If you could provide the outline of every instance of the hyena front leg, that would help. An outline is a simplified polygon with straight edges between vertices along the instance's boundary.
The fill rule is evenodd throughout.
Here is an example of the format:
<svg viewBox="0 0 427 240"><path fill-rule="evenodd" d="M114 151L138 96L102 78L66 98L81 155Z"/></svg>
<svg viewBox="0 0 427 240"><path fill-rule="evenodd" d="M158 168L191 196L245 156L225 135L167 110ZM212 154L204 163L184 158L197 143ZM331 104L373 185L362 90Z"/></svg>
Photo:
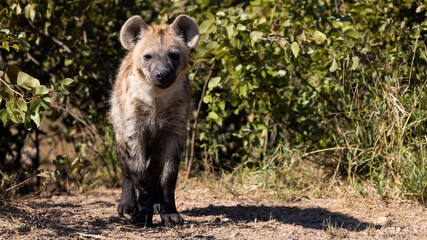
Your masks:
<svg viewBox="0 0 427 240"><path fill-rule="evenodd" d="M121 218L125 214L133 214L136 210L136 200L134 187L131 178L130 172L127 163L128 160L126 152L126 146L121 146L118 142L116 151L117 153L117 158L122 170L122 174L123 178L122 183L122 192L120 201L118 207L118 213Z"/></svg>
<svg viewBox="0 0 427 240"><path fill-rule="evenodd" d="M131 221L135 224L146 225L152 225L153 207L153 185L151 177L146 167L147 163L147 157L145 141L142 139L129 140L127 145L128 145L130 152L129 156L128 161L129 170L132 184L134 188L138 193L137 202L137 209L132 215Z"/></svg>
<svg viewBox="0 0 427 240"><path fill-rule="evenodd" d="M179 140L175 139L172 137L164 143L163 165L163 169L160 178L160 189L158 189L160 197L160 204L161 202L160 212L162 223L166 225L166 226L179 225L183 224L184 220L177 211L175 201L175 190L178 173L179 169L179 165L182 149L183 147Z"/></svg>
<svg viewBox="0 0 427 240"><path fill-rule="evenodd" d="M132 181L134 185L138 192L137 207L138 210L134 212L131 219L132 223L142 225L152 225L153 209L153 191L152 182L146 168L140 169L132 172L131 177L132 175Z"/></svg>

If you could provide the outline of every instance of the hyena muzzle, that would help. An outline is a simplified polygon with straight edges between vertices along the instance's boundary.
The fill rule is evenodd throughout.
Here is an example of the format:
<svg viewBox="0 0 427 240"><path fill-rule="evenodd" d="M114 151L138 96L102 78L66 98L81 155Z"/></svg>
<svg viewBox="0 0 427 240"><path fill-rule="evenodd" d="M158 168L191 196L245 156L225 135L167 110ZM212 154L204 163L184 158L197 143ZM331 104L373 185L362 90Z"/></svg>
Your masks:
<svg viewBox="0 0 427 240"><path fill-rule="evenodd" d="M186 134L186 123L189 116L190 104L190 87L188 77L188 57L190 49L197 45L199 38L198 27L192 19L185 15L179 15L171 25L148 25L138 16L134 16L127 20L120 31L120 42L128 52L121 64L113 89L111 100L111 114L117 146L117 157L122 170L123 178L121 199L118 206L118 213L121 217L125 213L131 215L131 220L134 224L151 225L153 213L160 213L162 223L169 226L183 223L183 219L177 211L175 203L175 189L178 173L180 160Z"/></svg>

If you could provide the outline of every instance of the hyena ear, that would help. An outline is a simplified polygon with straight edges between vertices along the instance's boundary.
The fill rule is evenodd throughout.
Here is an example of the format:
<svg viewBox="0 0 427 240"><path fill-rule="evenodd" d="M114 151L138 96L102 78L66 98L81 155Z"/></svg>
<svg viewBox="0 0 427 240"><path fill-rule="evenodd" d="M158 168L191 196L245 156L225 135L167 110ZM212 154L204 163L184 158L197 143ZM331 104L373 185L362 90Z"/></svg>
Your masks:
<svg viewBox="0 0 427 240"><path fill-rule="evenodd" d="M199 32L198 27L196 24L189 16L181 14L174 21L170 26L173 32L178 35L182 37L189 48L192 48L196 46L198 42L199 38Z"/></svg>
<svg viewBox="0 0 427 240"><path fill-rule="evenodd" d="M134 48L136 43L139 39L141 34L144 32L149 30L148 26L143 19L139 16L133 16L127 20L121 29L120 34L120 40L122 45L125 49L130 50Z"/></svg>

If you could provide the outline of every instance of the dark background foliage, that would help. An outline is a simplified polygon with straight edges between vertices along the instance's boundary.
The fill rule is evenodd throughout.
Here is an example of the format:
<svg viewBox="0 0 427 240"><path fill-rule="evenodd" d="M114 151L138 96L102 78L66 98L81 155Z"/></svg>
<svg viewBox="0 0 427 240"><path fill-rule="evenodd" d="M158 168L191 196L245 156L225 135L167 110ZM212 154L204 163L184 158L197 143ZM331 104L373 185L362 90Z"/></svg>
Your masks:
<svg viewBox="0 0 427 240"><path fill-rule="evenodd" d="M187 13L198 23L201 34L199 45L192 53L190 79L193 84L194 112L188 127L189 132L183 164L187 176L203 172L218 177L221 173L269 175L262 181L275 177L268 185L274 188L292 187L295 179L286 178L286 173L294 171L296 165L308 162L330 169L331 175L338 176L352 184L361 181L373 181L381 196L386 196L390 189L401 196L425 201L427 172L426 159L427 98L426 94L427 52L425 41L427 31L426 8L422 1L291 1L154 1L20 1L6 0L0 4L1 78L1 119L0 174L2 191L32 176L59 178L84 189L101 184L118 185L120 176L116 163L112 129L108 115L108 98L118 65L125 53L119 42L118 34L123 23L132 15L140 15L149 23L171 22L180 13ZM46 151L60 143L67 146L69 150L55 154ZM54 163L55 167L47 172L42 164ZM39 128L38 113L43 120Z"/></svg>

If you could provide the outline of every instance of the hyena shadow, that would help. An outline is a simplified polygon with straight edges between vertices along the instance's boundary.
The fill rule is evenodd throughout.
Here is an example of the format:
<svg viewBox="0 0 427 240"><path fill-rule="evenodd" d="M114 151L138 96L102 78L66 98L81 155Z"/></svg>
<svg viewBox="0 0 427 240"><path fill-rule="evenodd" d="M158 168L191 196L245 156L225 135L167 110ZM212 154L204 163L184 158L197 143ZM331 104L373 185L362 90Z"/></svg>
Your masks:
<svg viewBox="0 0 427 240"><path fill-rule="evenodd" d="M295 224L307 228L321 230L332 226L336 228L343 228L352 231L362 231L368 228L374 228L378 229L382 226L367 222L361 221L353 217L340 213L327 210L323 208L304 208L280 206L271 207L260 205L262 206L216 206L210 205L207 207L190 209L182 212L183 214L196 217L205 216L215 216L227 218L234 222L266 222L272 220L278 221L287 224Z"/></svg>

